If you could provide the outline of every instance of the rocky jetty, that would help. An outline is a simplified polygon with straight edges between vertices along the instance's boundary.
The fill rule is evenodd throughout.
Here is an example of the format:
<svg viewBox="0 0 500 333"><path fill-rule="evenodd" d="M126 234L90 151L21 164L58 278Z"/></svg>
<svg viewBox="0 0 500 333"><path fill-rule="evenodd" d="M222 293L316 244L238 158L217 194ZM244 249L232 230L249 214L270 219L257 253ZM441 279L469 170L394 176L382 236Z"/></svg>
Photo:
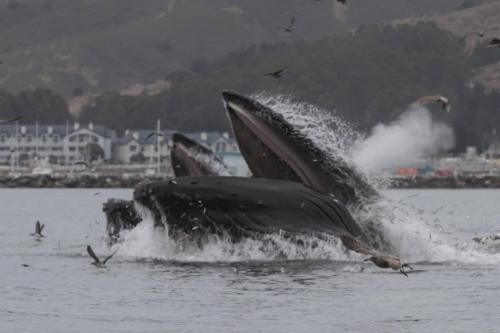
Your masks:
<svg viewBox="0 0 500 333"><path fill-rule="evenodd" d="M414 177L409 177L393 179L391 188L402 188L425 189L450 189L473 188L500 188L500 177L496 176L475 177L473 176L443 177L423 177L418 176Z"/></svg>
<svg viewBox="0 0 500 333"><path fill-rule="evenodd" d="M155 181L164 180L166 177L156 177L134 176L130 177L94 175L62 176L36 175L25 175L16 177L0 176L0 187L5 188L134 188L137 184ZM390 188L403 189L436 189L440 188L447 189L474 188L500 188L500 177L424 177L416 177L394 178L391 183Z"/></svg>
<svg viewBox="0 0 500 333"><path fill-rule="evenodd" d="M25 175L27 176L12 177L0 176L0 187L7 188L132 188L140 183L162 180L165 178L153 177L138 177L102 176L85 175L81 176L63 177L59 177L44 175Z"/></svg>

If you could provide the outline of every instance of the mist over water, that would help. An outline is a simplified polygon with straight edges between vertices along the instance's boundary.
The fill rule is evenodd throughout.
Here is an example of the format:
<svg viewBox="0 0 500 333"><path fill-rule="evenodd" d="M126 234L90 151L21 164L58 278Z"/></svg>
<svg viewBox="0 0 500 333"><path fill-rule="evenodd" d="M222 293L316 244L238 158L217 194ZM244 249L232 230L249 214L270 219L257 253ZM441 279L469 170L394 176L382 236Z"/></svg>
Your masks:
<svg viewBox="0 0 500 333"><path fill-rule="evenodd" d="M371 134L357 146L353 158L357 166L362 170L366 172L379 172L383 170L410 165L419 159L431 156L437 153L447 151L453 148L455 144L455 138L452 128L446 124L433 121L430 111L424 107L413 107L404 113L395 121L387 125L380 123L373 128Z"/></svg>

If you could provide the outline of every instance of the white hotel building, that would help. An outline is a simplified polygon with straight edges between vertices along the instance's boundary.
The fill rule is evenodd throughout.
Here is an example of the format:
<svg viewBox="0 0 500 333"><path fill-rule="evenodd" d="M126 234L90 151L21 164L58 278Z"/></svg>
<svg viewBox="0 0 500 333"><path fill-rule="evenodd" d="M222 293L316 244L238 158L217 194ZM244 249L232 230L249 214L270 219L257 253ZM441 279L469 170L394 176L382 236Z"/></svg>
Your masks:
<svg viewBox="0 0 500 333"><path fill-rule="evenodd" d="M86 161L89 144L97 144L102 150L104 156L104 160L111 160L112 144L116 137L116 132L99 125L94 125L91 123L86 126L82 126L78 123L63 125L18 125L14 124L0 125L0 164L9 164L12 156L16 162L28 164L36 159L47 159L53 164L70 164L79 161Z"/></svg>
<svg viewBox="0 0 500 333"><path fill-rule="evenodd" d="M0 165L7 165L34 166L37 160L45 160L54 165L68 165L81 161L89 162L89 145L100 150L103 164L131 165L149 167L162 165L170 167L170 150L173 131L166 130L162 131L163 136L149 136L156 130L127 130L121 137L117 137L116 132L103 126L90 123L85 126L76 123L63 125L40 125L36 124L28 125L8 124L0 125ZM234 175L243 176L249 175L248 169L236 142L228 133L210 132L199 132L184 134L210 149L224 161Z"/></svg>

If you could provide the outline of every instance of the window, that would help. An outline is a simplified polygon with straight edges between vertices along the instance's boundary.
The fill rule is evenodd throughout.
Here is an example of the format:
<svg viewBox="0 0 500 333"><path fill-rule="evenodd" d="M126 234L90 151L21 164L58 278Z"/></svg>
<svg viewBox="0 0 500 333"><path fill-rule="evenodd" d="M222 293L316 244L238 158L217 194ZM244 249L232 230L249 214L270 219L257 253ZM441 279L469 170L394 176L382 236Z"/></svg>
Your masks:
<svg viewBox="0 0 500 333"><path fill-rule="evenodd" d="M41 137L41 141L45 143L47 140L47 134L42 134Z"/></svg>
<svg viewBox="0 0 500 333"><path fill-rule="evenodd" d="M26 141L28 142L32 142L33 138L33 135L32 134L28 134L26 137Z"/></svg>
<svg viewBox="0 0 500 333"><path fill-rule="evenodd" d="M69 138L70 143L71 142L75 142L76 140L76 136L73 136Z"/></svg>
<svg viewBox="0 0 500 333"><path fill-rule="evenodd" d="M3 143L7 141L7 135L5 134L0 134L0 142Z"/></svg>
<svg viewBox="0 0 500 333"><path fill-rule="evenodd" d="M59 136L58 134L55 134L51 137L53 138L53 142L59 142L60 137Z"/></svg>
<svg viewBox="0 0 500 333"><path fill-rule="evenodd" d="M76 148L77 147L69 147L69 151L74 152Z"/></svg>
<svg viewBox="0 0 500 333"><path fill-rule="evenodd" d="M135 152L137 150L137 146L133 145L130 145L129 148L130 153L131 152Z"/></svg>

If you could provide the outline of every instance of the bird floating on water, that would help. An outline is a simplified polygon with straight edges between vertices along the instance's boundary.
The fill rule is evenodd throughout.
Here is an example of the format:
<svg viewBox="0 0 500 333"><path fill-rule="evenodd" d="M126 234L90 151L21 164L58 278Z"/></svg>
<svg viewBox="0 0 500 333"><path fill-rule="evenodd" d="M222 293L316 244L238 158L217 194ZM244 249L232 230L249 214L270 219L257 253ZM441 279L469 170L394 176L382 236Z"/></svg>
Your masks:
<svg viewBox="0 0 500 333"><path fill-rule="evenodd" d="M427 104L436 102L440 104L443 110L447 111L445 112L450 112L451 110L451 105L449 99L443 96L439 95L428 95L430 96L425 96L421 97L412 103L411 105L425 105Z"/></svg>
<svg viewBox="0 0 500 333"><path fill-rule="evenodd" d="M90 245L87 245L87 251L90 257L93 258L94 262L91 264L97 267L105 267L107 261L113 257L118 251L119 250L117 250L107 257L102 261L97 257Z"/></svg>
<svg viewBox="0 0 500 333"><path fill-rule="evenodd" d="M35 227L35 232L30 234L32 236L41 237L45 237L42 233L43 229L45 226L44 224L40 224L39 220L38 222L37 220Z"/></svg>

